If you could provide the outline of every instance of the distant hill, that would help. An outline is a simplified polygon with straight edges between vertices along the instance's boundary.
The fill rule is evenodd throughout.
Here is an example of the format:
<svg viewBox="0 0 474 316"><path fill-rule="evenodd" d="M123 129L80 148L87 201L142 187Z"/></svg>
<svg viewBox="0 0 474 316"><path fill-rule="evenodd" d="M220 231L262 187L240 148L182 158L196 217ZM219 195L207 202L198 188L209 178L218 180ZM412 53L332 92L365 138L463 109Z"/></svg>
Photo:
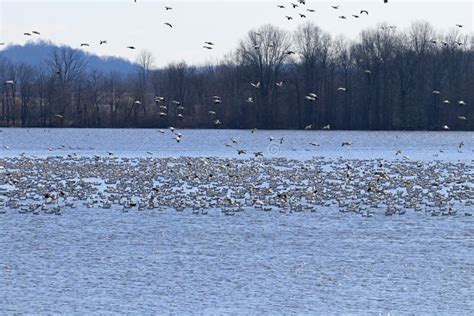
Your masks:
<svg viewBox="0 0 474 316"><path fill-rule="evenodd" d="M14 63L24 63L34 65L39 65L45 61L58 46L50 42L41 41L43 42L28 43L24 45L10 45L0 51L0 57L2 56L7 58ZM113 71L124 73L131 72L138 69L139 65L122 58L114 57L102 57L92 54L87 53L81 50L74 49L86 58L87 62L87 68L97 70L107 73Z"/></svg>

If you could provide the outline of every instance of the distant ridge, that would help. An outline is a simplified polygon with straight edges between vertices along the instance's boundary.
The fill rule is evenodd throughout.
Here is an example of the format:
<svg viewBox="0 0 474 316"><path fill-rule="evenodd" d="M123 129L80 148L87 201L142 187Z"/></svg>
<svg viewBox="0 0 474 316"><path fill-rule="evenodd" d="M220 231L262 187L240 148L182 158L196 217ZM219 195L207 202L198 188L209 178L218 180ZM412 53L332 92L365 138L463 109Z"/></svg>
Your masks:
<svg viewBox="0 0 474 316"><path fill-rule="evenodd" d="M61 47L67 47L80 53L87 61L87 68L90 70L96 70L107 73L112 72L129 73L138 69L139 65L122 58L110 56L108 57L103 57L88 53L81 50L72 48L67 46L59 46L47 41L40 41L38 42L30 42L24 45L10 45L1 50L0 51L0 57L5 57L15 64L22 63L28 64L36 66L41 64L46 61L54 50Z"/></svg>

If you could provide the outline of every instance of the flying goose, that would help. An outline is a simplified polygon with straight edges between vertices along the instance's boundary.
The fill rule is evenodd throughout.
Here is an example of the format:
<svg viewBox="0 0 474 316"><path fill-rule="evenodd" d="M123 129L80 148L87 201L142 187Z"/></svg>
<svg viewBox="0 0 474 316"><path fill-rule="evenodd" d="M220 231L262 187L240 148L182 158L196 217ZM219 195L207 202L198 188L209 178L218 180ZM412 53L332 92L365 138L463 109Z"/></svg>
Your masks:
<svg viewBox="0 0 474 316"><path fill-rule="evenodd" d="M332 6L330 7L337 10L338 8L339 10L339 5L335 5L337 6Z"/></svg>
<svg viewBox="0 0 474 316"><path fill-rule="evenodd" d="M260 88L261 83L260 82L260 81L256 83L250 83L251 86L257 89Z"/></svg>
<svg viewBox="0 0 474 316"><path fill-rule="evenodd" d="M173 28L172 24L168 22L165 22L164 25L169 26L171 28Z"/></svg>
<svg viewBox="0 0 474 316"><path fill-rule="evenodd" d="M100 40L100 45L107 44L107 40Z"/></svg>
<svg viewBox="0 0 474 316"><path fill-rule="evenodd" d="M360 13L361 16L364 12L367 16L369 13L367 10L361 10Z"/></svg>
<svg viewBox="0 0 474 316"><path fill-rule="evenodd" d="M174 8L167 6L165 6L165 10L168 11L168 10L172 10Z"/></svg>
<svg viewBox="0 0 474 316"><path fill-rule="evenodd" d="M133 46L127 46L128 49L134 50L137 49Z"/></svg>
<svg viewBox="0 0 474 316"><path fill-rule="evenodd" d="M80 46L83 47L88 47L91 46L87 43L81 43Z"/></svg>
<svg viewBox="0 0 474 316"><path fill-rule="evenodd" d="M33 34L40 35L40 32L36 31L32 31Z"/></svg>

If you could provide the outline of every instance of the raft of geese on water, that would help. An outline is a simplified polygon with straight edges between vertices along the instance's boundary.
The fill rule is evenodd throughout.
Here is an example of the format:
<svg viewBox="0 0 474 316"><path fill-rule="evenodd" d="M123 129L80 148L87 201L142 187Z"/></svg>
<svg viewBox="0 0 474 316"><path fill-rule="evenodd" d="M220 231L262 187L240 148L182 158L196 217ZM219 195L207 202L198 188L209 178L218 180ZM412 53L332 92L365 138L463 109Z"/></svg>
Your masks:
<svg viewBox="0 0 474 316"><path fill-rule="evenodd" d="M32 158L25 155L13 158L0 158L0 213L15 212L30 214L53 214L60 215L65 211L78 207L109 209L125 212L134 211L176 211L204 215L212 211L228 215L255 211L289 213L312 212L335 210L346 213L369 217L376 215L396 216L411 212L436 216L471 216L474 205L473 169L469 163L436 161L420 162L404 159L391 161L342 159L332 160L316 157L305 161L282 158L253 158L249 159L223 158L154 158L119 158L110 153L106 156L82 157L71 155L67 157Z"/></svg>

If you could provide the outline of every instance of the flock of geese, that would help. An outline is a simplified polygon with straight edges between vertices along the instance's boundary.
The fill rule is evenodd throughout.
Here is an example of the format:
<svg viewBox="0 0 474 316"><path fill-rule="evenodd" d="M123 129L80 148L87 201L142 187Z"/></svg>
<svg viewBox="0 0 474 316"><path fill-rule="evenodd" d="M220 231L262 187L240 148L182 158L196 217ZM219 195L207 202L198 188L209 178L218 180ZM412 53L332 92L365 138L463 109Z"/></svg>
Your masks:
<svg viewBox="0 0 474 316"><path fill-rule="evenodd" d="M306 5L306 0L297 0L297 3L290 3L290 6L295 9L302 7ZM369 11L365 9L361 9L357 14L352 14L351 16L356 19L361 18L364 14L369 16ZM310 8L306 8L305 13L298 12L298 16L301 18L307 18L307 13L315 13L317 10ZM212 50L214 47L214 43L210 41L205 41L202 47L205 49ZM35 30L30 32L24 32L24 35L27 36L41 35L42 34L38 31ZM90 43L83 42L79 44L81 48L90 47ZM342 7L339 5L330 5L331 9L338 10ZM162 23L167 27L172 29L174 25L169 22ZM106 40L100 40L98 45L104 45L109 42ZM164 6L164 10L167 11L173 10L173 7L169 6ZM285 18L290 21L294 19L292 15L285 15ZM132 45L128 45L126 49L134 50L137 48ZM281 9L285 9L287 6L281 4L276 6ZM397 28L393 25L388 26L380 26L383 28ZM347 16L341 15L337 17L344 20L347 19ZM443 45L447 46L449 44L445 41L441 41ZM461 24L456 24L457 27L461 28L464 26ZM437 40L433 39L432 42L437 44ZM4 45L6 44L0 41L0 46ZM388 0L383 0L383 3L388 3ZM458 45L462 45L464 43L457 43ZM134 0L134 3L137 3L137 0Z"/></svg>
<svg viewBox="0 0 474 316"><path fill-rule="evenodd" d="M254 211L289 213L314 212L334 210L347 214L354 214L364 217L394 216L423 214L442 217L471 216L474 205L473 169L467 164L458 162L394 160L371 159L367 160L313 158L309 160L289 160L285 158L255 159L181 157L177 158L119 158L111 154L107 156L84 157L73 155L66 157L31 158L25 155L13 158L0 158L0 213L15 212L26 214L51 214L60 215L66 210L81 208L111 209L124 212L135 211L188 211L198 215L205 215L209 212L220 212L224 215L234 215Z"/></svg>
<svg viewBox="0 0 474 316"><path fill-rule="evenodd" d="M410 162L408 157L402 161L388 162L313 159L309 161L295 161L279 158L248 160L201 158L152 158L132 160L115 158L113 152L107 157L96 156L92 158L69 155L67 159L59 158L32 159L25 156L9 159L0 158L0 175L9 188L0 185L0 212L5 212L5 208L18 209L20 213L48 213L60 215L63 209L72 208L81 203L89 207L111 208L118 207L125 211L136 206L137 210L170 208L180 211L191 209L194 214L207 214L207 209L218 208L227 216L249 209L278 210L283 213L308 211L313 212L325 207L338 207L341 212L353 212L369 218L382 209L387 216L405 214L407 209L429 213L434 216L441 215L453 216L457 214L455 207L465 208L473 206L472 170L464 165L439 162L430 163ZM159 108L159 117L167 117L168 104L175 106L178 112L177 117L182 120L184 107L179 100L167 100L162 96L156 96L154 101ZM236 149L237 155L247 155L247 149L237 148L239 141L232 139L224 146ZM316 103L320 97L313 90L303 97L310 103ZM217 110L210 110L209 114L215 127L219 127L222 123L217 116ZM179 144L184 136L174 128L169 127L172 137ZM210 101L217 107L225 101L215 94ZM215 46L215 42L205 40L202 47L211 51ZM302 8L307 4L305 0L290 4L293 9ZM308 8L297 15L302 19L316 10ZM284 144L285 138L270 137L268 142ZM351 16L357 19L370 13L363 9ZM249 86L256 90L263 88L261 82L250 82ZM24 32L24 36L41 36L40 31ZM253 152L255 159L264 156L264 151ZM452 101L459 106L467 106L465 100ZM284 88L285 82L279 81L274 83L277 88ZM244 102L251 104L255 102L252 97L245 97ZM337 91L344 94L348 91L346 87L338 87ZM352 141L343 141L341 147L352 146ZM15 80L6 80L5 85L15 85ZM442 92L434 89L433 96L441 96ZM326 130L332 129L329 124L319 128ZM165 27L174 28L170 22L164 22ZM450 105L452 100L444 99L443 104ZM136 106L142 105L142 100L134 100ZM332 5L333 10L340 10L340 5ZM109 42L100 39L99 45L105 45ZM171 11L174 7L164 6L165 11ZM90 47L89 43L83 42L80 47ZM458 116L459 120L467 120L466 116ZM292 20L293 16L285 15L286 20ZM129 44L128 49L135 50L135 46ZM296 51L288 51L287 55L294 55ZM310 142L310 146L320 146L315 142ZM94 178L98 180L90 182L85 178ZM449 130L449 126L443 125L442 130ZM340 15L339 19L347 19L346 15ZM315 129L311 124L304 129ZM285 9L285 5L277 5L281 9ZM65 179L60 183L53 179ZM465 146L461 141L459 149ZM163 135L166 130L159 130ZM370 76L368 68L365 73Z"/></svg>

